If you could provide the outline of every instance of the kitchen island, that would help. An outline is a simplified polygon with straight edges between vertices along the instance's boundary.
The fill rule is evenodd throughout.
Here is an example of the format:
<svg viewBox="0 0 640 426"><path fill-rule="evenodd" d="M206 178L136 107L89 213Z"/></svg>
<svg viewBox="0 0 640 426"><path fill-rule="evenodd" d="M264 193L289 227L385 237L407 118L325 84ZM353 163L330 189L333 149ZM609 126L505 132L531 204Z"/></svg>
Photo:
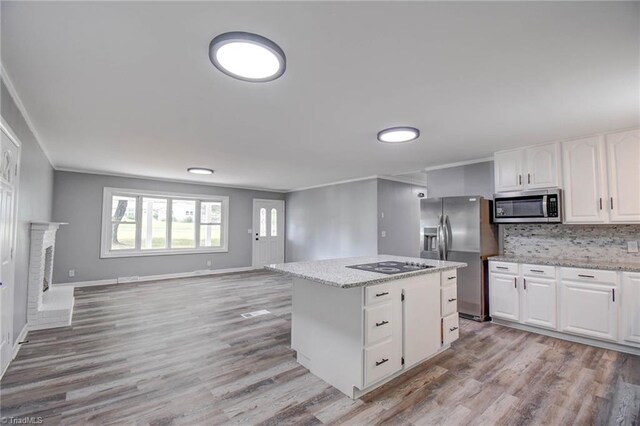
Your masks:
<svg viewBox="0 0 640 426"><path fill-rule="evenodd" d="M266 269L293 276L291 348L297 351L297 360L314 374L352 398L356 398L378 387L424 361L449 348L451 343L458 338L457 289L457 268L466 267L463 263L384 255L267 265Z"/></svg>

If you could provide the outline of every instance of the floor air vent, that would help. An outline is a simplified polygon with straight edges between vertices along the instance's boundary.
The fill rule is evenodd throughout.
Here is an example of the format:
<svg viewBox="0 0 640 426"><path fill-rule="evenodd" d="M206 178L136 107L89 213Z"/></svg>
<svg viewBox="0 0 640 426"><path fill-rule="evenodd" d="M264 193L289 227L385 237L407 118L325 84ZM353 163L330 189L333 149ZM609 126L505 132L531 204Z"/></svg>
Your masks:
<svg viewBox="0 0 640 426"><path fill-rule="evenodd" d="M249 313L242 314L240 315L244 318L250 318L267 314L271 313L267 310L260 310L258 311L251 312Z"/></svg>

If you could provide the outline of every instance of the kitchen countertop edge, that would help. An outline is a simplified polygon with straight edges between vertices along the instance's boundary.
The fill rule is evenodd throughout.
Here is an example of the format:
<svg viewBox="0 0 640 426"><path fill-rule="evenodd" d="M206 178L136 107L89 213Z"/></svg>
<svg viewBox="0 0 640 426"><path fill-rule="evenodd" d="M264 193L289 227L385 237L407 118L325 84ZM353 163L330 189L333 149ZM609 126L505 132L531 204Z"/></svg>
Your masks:
<svg viewBox="0 0 640 426"><path fill-rule="evenodd" d="M640 272L640 264L622 262L602 261L589 261L577 259L553 258L544 258L532 256L519 256L500 255L487 258L490 261L497 261L510 263L531 264L564 267L569 267L589 269L595 269L628 272Z"/></svg>

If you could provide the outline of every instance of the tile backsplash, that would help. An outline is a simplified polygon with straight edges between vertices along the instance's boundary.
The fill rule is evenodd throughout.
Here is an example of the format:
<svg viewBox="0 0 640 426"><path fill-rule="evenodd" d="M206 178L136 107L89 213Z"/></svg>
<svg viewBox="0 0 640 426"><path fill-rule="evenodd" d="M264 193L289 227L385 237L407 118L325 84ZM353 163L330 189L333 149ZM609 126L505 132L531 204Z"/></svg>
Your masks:
<svg viewBox="0 0 640 426"><path fill-rule="evenodd" d="M562 225L540 224L514 224L512 225L503 225L503 246L505 255L579 259L587 258L623 262L640 262L640 253L627 253L627 241L640 241L640 225Z"/></svg>

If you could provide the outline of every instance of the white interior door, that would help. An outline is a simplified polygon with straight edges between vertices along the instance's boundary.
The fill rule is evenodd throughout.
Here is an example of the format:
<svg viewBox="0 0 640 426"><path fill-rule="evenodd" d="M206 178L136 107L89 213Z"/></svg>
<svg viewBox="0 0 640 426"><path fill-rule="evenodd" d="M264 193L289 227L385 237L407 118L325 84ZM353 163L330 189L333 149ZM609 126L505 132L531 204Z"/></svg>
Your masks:
<svg viewBox="0 0 640 426"><path fill-rule="evenodd" d="M2 130L0 145L0 283L0 374L3 373L11 360L13 341L13 299L14 277L14 256L16 209L16 203L19 148Z"/></svg>
<svg viewBox="0 0 640 426"><path fill-rule="evenodd" d="M284 262L284 200L272 200L254 199L253 206L253 259L252 266L258 268L267 264L280 263Z"/></svg>

